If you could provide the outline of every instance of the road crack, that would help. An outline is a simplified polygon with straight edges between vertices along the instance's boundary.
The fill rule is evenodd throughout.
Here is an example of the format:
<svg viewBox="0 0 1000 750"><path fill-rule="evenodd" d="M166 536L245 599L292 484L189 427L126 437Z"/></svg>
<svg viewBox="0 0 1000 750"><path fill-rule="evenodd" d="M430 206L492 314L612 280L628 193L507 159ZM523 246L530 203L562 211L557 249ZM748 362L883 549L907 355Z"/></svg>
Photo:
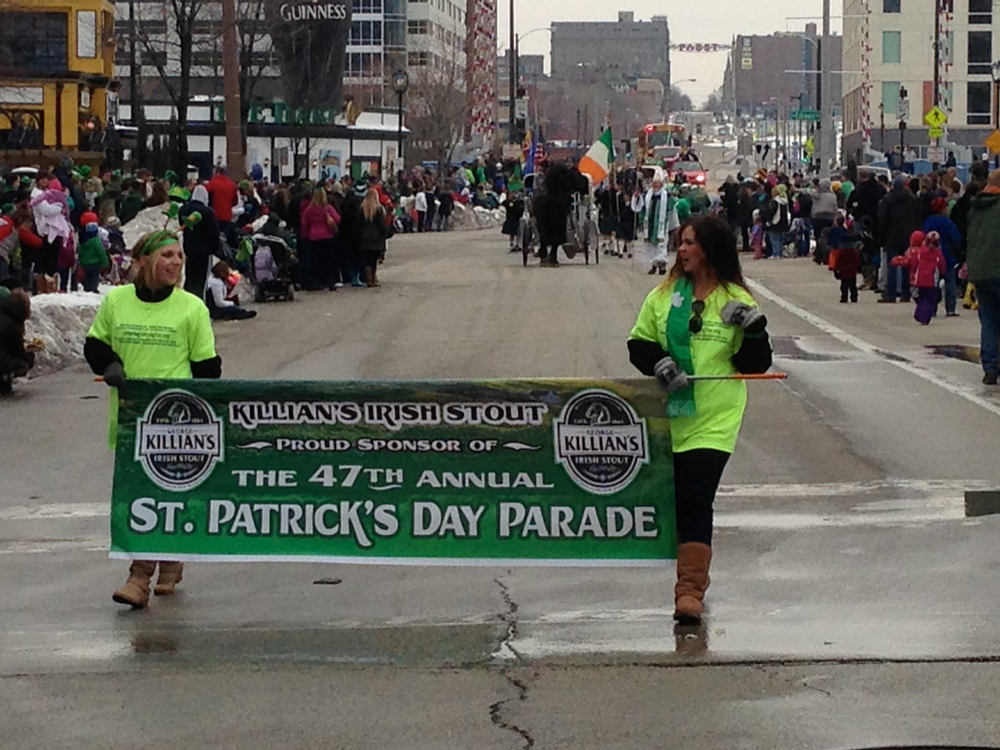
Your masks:
<svg viewBox="0 0 1000 750"><path fill-rule="evenodd" d="M515 701L522 702L528 700L529 686L511 672L506 654L512 654L516 663L522 661L513 644L518 634L518 605L512 598L509 586L499 577L493 580L498 586L507 609L498 616L504 627L504 636L500 642L497 651L504 659L498 673L516 690L516 698L503 699L490 705L489 714L491 722L500 729L517 734L522 740L524 750L531 750L535 745L535 740L529 731L517 725L506 717L506 707Z"/></svg>

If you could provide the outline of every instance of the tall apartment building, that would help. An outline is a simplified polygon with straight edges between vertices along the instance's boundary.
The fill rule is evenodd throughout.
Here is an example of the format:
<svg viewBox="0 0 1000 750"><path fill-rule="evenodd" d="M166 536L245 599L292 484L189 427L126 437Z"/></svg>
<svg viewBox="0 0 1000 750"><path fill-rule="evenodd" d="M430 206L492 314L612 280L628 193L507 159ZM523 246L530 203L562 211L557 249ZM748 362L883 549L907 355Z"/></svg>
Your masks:
<svg viewBox="0 0 1000 750"><path fill-rule="evenodd" d="M844 152L848 155L859 155L867 138L876 151L883 152L899 144L899 104L901 88L908 92L909 112L905 141L923 155L931 142L924 116L935 104L934 36L936 27L935 6L939 6L937 22L940 29L940 64L938 69L937 104L949 115L945 142L982 151L983 141L994 130L992 64L1000 58L1000 8L991 0L844 0ZM883 140L881 114L884 110L885 138Z"/></svg>
<svg viewBox="0 0 1000 750"><path fill-rule="evenodd" d="M641 78L655 78L662 81L665 89L669 89L671 79L670 64L670 38L668 22L666 16L655 16L649 21L637 21L633 11L620 11L616 22L553 22L551 38L551 73L553 78L582 78L601 81L613 86L625 84L632 85Z"/></svg>
<svg viewBox="0 0 1000 750"><path fill-rule="evenodd" d="M817 103L818 75L802 72L817 70L819 66L817 54L821 43L816 24L808 24L803 32L780 32L768 36L752 35L739 35L735 37L724 77L723 94L726 101L735 103L737 113L744 117L752 117L763 112L784 112L790 109L816 109ZM835 70L841 70L843 39L834 35L831 39L831 59ZM832 76L830 96L835 103L835 109L839 109L842 93L840 76Z"/></svg>
<svg viewBox="0 0 1000 750"><path fill-rule="evenodd" d="M407 7L407 65L412 70L428 67L449 71L456 70L464 76L466 61L465 45L467 4L465 0L409 0Z"/></svg>

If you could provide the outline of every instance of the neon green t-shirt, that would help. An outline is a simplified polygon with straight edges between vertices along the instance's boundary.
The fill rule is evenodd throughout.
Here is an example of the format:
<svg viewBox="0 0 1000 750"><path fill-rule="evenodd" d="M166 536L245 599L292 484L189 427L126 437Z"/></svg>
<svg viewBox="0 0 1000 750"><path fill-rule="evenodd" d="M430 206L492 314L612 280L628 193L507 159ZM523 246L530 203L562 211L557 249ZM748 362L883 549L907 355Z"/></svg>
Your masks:
<svg viewBox="0 0 1000 750"><path fill-rule="evenodd" d="M735 449L747 402L746 384L741 381L699 381L694 383L695 416L670 419L670 426L673 451L678 453L699 449L711 449L732 453ZM719 286L706 298L702 332L691 335L691 352L695 375L732 375L737 373L731 359L742 346L744 334L742 328L724 325L720 315L726 304L735 299L753 305L757 304L751 294L737 284ZM657 342L669 354L666 335L667 317L671 308L674 282L663 291L658 287L647 296L628 339Z"/></svg>
<svg viewBox="0 0 1000 750"><path fill-rule="evenodd" d="M165 301L153 303L142 301L136 294L134 284L112 289L104 299L86 336L105 342L121 358L126 377L142 379L188 379L192 377L191 363L216 358L214 335L207 307L197 296L176 288ZM111 397L109 441L113 450L116 441L118 400L115 392Z"/></svg>

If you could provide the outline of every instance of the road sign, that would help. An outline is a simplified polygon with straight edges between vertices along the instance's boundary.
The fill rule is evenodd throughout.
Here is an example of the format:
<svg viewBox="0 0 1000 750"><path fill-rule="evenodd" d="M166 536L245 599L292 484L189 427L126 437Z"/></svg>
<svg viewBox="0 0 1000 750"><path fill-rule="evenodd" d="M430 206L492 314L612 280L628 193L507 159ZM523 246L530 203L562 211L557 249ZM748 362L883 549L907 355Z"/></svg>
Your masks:
<svg viewBox="0 0 1000 750"><path fill-rule="evenodd" d="M944 162L944 147L930 147L928 150L928 160L933 163L938 164Z"/></svg>
<svg viewBox="0 0 1000 750"><path fill-rule="evenodd" d="M898 110L897 109L898 118L902 120L909 120L910 116L910 104L908 99L899 99L897 106Z"/></svg>
<svg viewBox="0 0 1000 750"><path fill-rule="evenodd" d="M995 130L986 140L984 145L994 154L1000 154L1000 130Z"/></svg>
<svg viewBox="0 0 1000 750"><path fill-rule="evenodd" d="M941 128L948 120L948 116L943 110L936 106L935 106L926 114L924 120L930 126L934 128Z"/></svg>
<svg viewBox="0 0 1000 750"><path fill-rule="evenodd" d="M523 156L521 143L507 143L503 145L503 157L505 161L518 160Z"/></svg>
<svg viewBox="0 0 1000 750"><path fill-rule="evenodd" d="M930 126L928 133L929 138L934 139L940 138L944 136L944 129L940 127Z"/></svg>
<svg viewBox="0 0 1000 750"><path fill-rule="evenodd" d="M790 115L790 119L794 121L807 121L818 122L821 118L820 112L812 109L800 109L791 111Z"/></svg>

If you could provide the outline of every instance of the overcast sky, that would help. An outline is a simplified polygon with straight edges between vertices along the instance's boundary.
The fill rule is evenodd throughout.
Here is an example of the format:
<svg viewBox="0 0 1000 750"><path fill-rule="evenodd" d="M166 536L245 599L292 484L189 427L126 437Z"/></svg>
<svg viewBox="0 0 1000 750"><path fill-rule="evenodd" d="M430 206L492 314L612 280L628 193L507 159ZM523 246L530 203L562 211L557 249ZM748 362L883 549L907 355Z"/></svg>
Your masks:
<svg viewBox="0 0 1000 750"><path fill-rule="evenodd" d="M770 34L776 31L801 31L809 21L792 17L817 16L822 13L822 0L515 0L515 31L522 36L539 27L547 27L553 21L616 20L619 10L633 10L638 20L647 20L654 15L667 15L673 43L730 43L735 34ZM727 53L681 53L675 50L671 52L672 78L676 83L690 78L697 81L677 84L698 104L721 85L726 64ZM550 33L539 31L525 38L520 46L522 54L549 54ZM497 0L499 21L498 40L501 52L508 46L510 0ZM842 2L832 2L834 16L839 15ZM841 26L839 19L834 19L832 29L839 33Z"/></svg>

